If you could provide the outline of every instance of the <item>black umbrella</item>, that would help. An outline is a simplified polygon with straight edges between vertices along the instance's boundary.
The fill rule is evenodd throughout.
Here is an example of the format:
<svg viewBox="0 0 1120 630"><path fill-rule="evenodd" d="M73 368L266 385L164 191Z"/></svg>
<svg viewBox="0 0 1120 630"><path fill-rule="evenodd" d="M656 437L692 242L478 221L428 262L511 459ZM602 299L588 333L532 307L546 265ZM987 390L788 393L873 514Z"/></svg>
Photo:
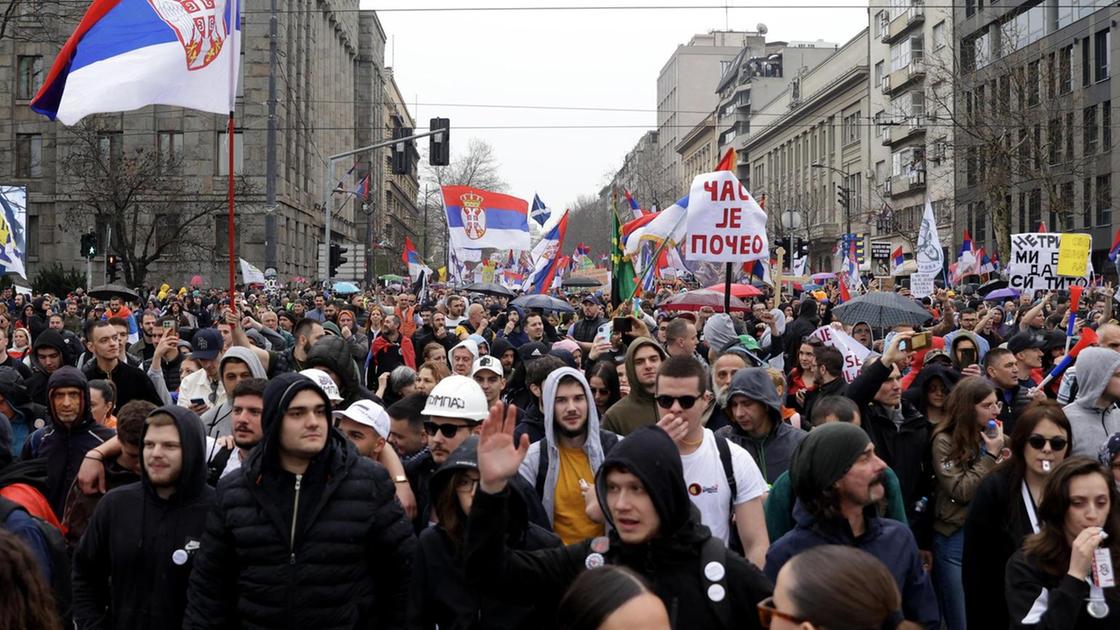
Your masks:
<svg viewBox="0 0 1120 630"><path fill-rule="evenodd" d="M139 302L139 295L131 290L121 285L109 284L95 287L87 294L97 299L106 300L117 297L127 301Z"/></svg>
<svg viewBox="0 0 1120 630"><path fill-rule="evenodd" d="M575 277L564 278L562 282L562 287L597 287L602 285L602 282L586 276L573 276Z"/></svg>
<svg viewBox="0 0 1120 630"><path fill-rule="evenodd" d="M1002 289L1008 288L1009 284L1007 280L997 278L983 284L976 288L976 293L985 296L994 291Z"/></svg>
<svg viewBox="0 0 1120 630"><path fill-rule="evenodd" d="M911 299L893 292L873 291L848 301L832 310L834 318L846 324L853 325L860 322L864 322L873 327L889 328L900 325L920 325L932 318L930 313Z"/></svg>
<svg viewBox="0 0 1120 630"><path fill-rule="evenodd" d="M560 313L571 313L576 310L567 302L547 295L540 294L522 295L511 302L511 304L524 308L535 309Z"/></svg>
<svg viewBox="0 0 1120 630"><path fill-rule="evenodd" d="M500 284L489 282L479 282L466 286L463 290L469 292L481 293L495 296L506 297L511 297L515 294L510 290Z"/></svg>

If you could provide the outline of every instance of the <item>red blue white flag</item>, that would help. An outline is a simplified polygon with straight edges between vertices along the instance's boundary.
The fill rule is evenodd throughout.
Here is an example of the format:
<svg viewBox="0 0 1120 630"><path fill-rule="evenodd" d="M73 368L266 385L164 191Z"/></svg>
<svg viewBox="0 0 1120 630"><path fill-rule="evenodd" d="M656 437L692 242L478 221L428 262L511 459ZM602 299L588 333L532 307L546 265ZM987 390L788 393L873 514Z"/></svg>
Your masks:
<svg viewBox="0 0 1120 630"><path fill-rule="evenodd" d="M478 249L489 248L527 250L531 249L528 222L528 201L507 195L465 186L444 186L442 190L444 205L452 247L459 249Z"/></svg>

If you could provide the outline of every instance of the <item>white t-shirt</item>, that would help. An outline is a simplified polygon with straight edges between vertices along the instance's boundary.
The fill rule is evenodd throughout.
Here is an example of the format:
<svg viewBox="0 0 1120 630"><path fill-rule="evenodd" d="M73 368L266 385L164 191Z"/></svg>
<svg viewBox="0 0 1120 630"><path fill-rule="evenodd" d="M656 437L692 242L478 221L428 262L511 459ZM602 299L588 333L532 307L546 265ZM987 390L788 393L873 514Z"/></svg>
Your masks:
<svg viewBox="0 0 1120 630"><path fill-rule="evenodd" d="M714 536L729 544L730 532L730 491L713 432L705 427L702 444L691 454L681 456L685 483L692 503L700 510L702 523L708 527ZM735 443L728 441L737 489L734 505L738 506L764 494L768 487L757 465L749 453Z"/></svg>
<svg viewBox="0 0 1120 630"><path fill-rule="evenodd" d="M228 459L222 473L219 478L224 477L228 474L240 468L242 464L239 451L235 450ZM205 436L206 448L207 455L206 459L208 466L221 449L216 439L210 436Z"/></svg>

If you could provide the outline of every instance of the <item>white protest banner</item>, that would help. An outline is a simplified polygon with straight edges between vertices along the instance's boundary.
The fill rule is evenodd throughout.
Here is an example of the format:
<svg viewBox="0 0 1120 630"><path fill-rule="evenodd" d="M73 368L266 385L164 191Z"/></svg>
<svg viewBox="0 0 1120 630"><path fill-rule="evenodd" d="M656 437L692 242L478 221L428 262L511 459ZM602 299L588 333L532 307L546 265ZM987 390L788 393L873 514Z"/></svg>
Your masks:
<svg viewBox="0 0 1120 630"><path fill-rule="evenodd" d="M915 253L915 257L919 272L935 277L943 272L944 256L940 242L935 216L930 201L927 197Z"/></svg>
<svg viewBox="0 0 1120 630"><path fill-rule="evenodd" d="M1059 255L1063 234L1059 233L1020 233L1011 235L1011 254L1008 267L1009 287L1030 294L1040 291L1066 290L1073 285L1088 286L1091 273L1086 268L1086 275L1081 277L1058 276Z"/></svg>
<svg viewBox="0 0 1120 630"><path fill-rule="evenodd" d="M910 289L912 297L919 298L926 297L935 293L935 283L936 275L921 273L913 273L910 277Z"/></svg>
<svg viewBox="0 0 1120 630"><path fill-rule="evenodd" d="M692 182L688 200L686 236L684 240L685 260L693 261L744 263L756 260L768 260L769 254L766 227L766 214L731 171L718 171L699 175Z"/></svg>
<svg viewBox="0 0 1120 630"><path fill-rule="evenodd" d="M820 340L824 345L833 347L839 351L844 357L843 372L845 380L850 383L859 375L863 363L870 354L870 350L865 347L842 330L841 331L828 326L819 328L808 336Z"/></svg>
<svg viewBox="0 0 1120 630"><path fill-rule="evenodd" d="M265 284L266 279L262 271L244 259L239 259L244 283L247 284Z"/></svg>

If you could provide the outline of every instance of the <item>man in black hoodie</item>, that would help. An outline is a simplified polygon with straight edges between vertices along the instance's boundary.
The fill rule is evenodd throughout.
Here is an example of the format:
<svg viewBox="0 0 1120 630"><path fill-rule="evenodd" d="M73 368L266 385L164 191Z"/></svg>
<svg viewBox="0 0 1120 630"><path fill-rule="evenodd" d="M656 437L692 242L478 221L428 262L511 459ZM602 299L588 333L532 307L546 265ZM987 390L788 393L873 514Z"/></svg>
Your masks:
<svg viewBox="0 0 1120 630"><path fill-rule="evenodd" d="M90 400L87 380L77 368L65 366L54 372L48 381L48 391L50 424L37 429L26 439L21 452L21 459L45 458L47 462L48 486L47 498L56 515L62 515L68 491L87 452L115 435L115 430L95 423L90 410Z"/></svg>
<svg viewBox="0 0 1120 630"><path fill-rule="evenodd" d="M38 336L32 346L31 361L32 374L26 383L29 394L35 403L47 406L47 384L50 377L56 370L65 365L72 365L75 358L70 352L61 334L52 330L46 330Z"/></svg>
<svg viewBox="0 0 1120 630"><path fill-rule="evenodd" d="M468 582L494 589L513 601L531 602L545 610L552 610L572 582L584 569L608 563L625 566L649 581L652 592L663 600L674 628L758 628L757 603L771 594L771 583L741 556L730 551L701 524L684 483L680 454L671 438L657 426L639 428L621 441L604 460L594 480L599 506L611 526L609 535L554 549L535 551L511 551L502 536L509 516L509 480L515 477L530 445L526 436L515 445L513 438L514 413L496 406L483 424L478 451L480 482L467 523L466 544L466 577Z"/></svg>
<svg viewBox="0 0 1120 630"><path fill-rule="evenodd" d="M328 397L311 379L296 373L284 373L272 380L265 391L261 441L239 470L222 477L190 580L183 628L354 628L363 627L398 628L403 626L415 541L386 469L361 456L339 431L330 427L331 405Z"/></svg>
<svg viewBox="0 0 1120 630"><path fill-rule="evenodd" d="M814 299L808 298L801 302L796 319L787 325L783 339L786 349L785 364L787 373L794 367L799 365L797 354L800 348L802 340L819 327L820 318L818 302Z"/></svg>
<svg viewBox="0 0 1120 630"><path fill-rule="evenodd" d="M76 628L176 628L181 627L191 562L198 549L207 516L214 501L214 490L207 485L204 438L201 421L194 412L174 404L156 409L147 416L142 436L141 481L113 490L100 501L73 557L74 616Z"/></svg>

